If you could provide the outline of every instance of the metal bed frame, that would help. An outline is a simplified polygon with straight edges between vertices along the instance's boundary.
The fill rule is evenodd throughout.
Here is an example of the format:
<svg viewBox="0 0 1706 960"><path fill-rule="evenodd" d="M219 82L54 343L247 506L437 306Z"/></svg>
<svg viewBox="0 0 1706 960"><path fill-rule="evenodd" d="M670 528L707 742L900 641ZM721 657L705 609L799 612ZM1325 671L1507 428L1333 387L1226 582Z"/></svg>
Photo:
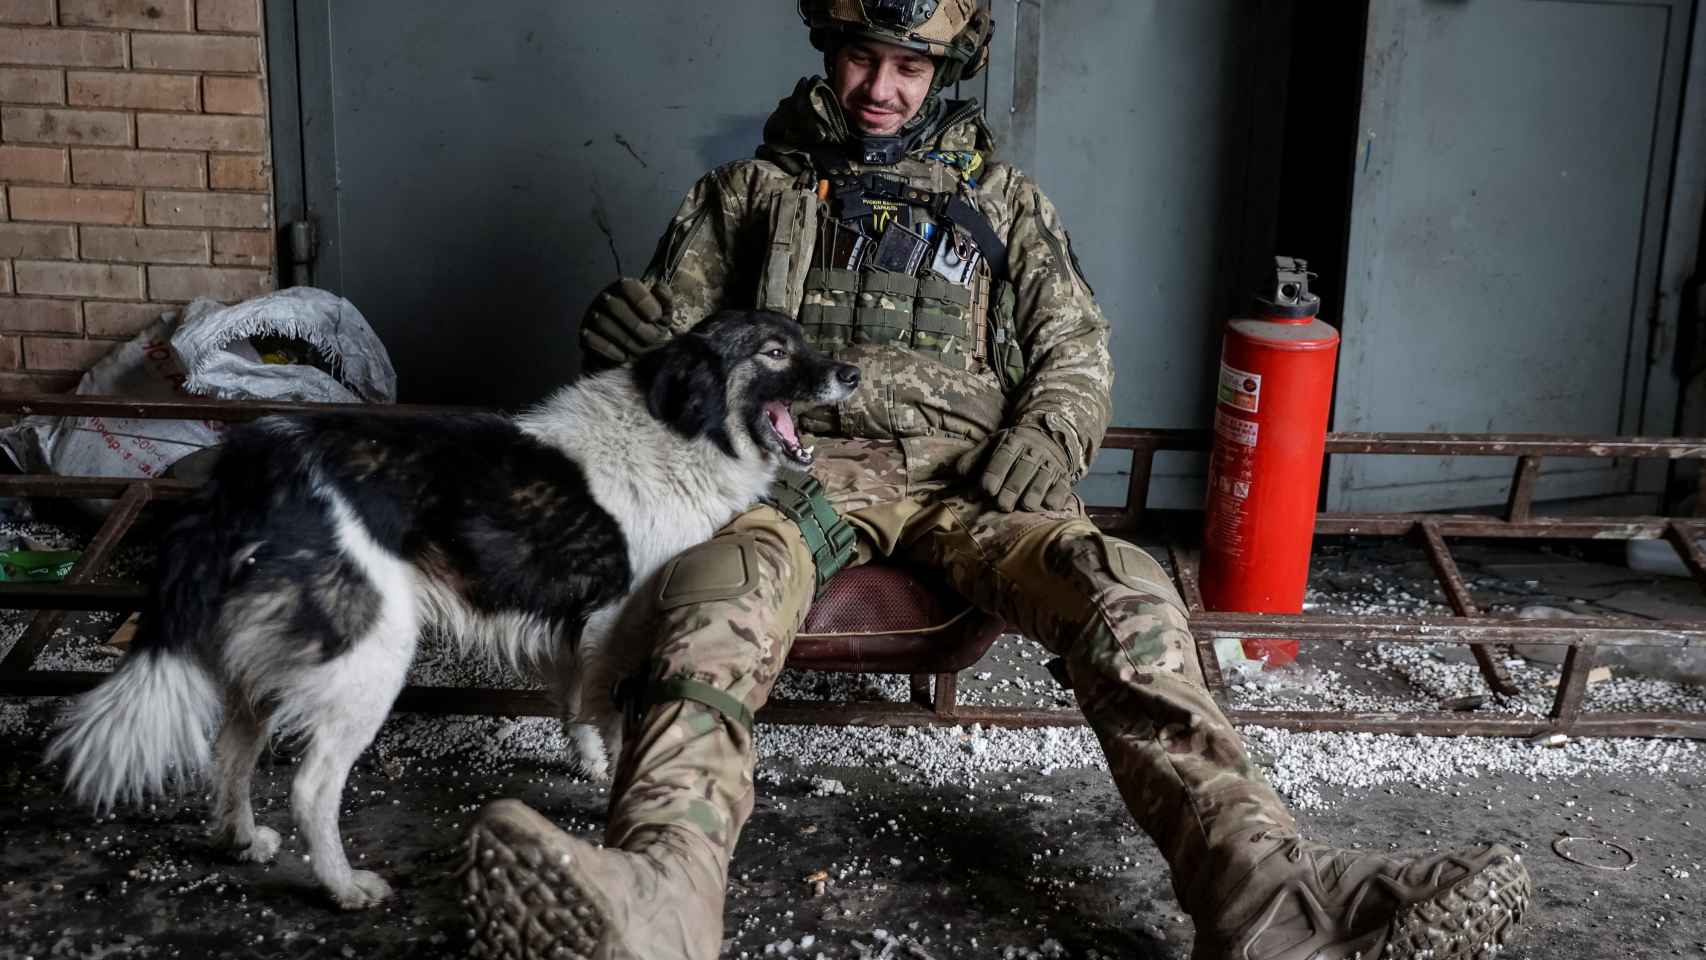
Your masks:
<svg viewBox="0 0 1706 960"><path fill-rule="evenodd" d="M1525 434L1334 433L1327 436L1327 454L1513 457L1516 465L1503 514L1322 513L1316 521L1317 536L1410 537L1424 549L1454 617L1357 617L1209 612L1203 609L1189 516L1145 509L1156 453L1208 449L1207 431L1113 428L1103 447L1132 451L1125 506L1090 510L1100 528L1125 535L1159 532L1171 559L1177 585L1188 606L1208 688L1224 703L1226 686L1213 651L1215 639L1258 637L1327 642L1456 643L1469 644L1490 690L1504 695L1519 691L1501 665L1501 647L1515 643L1567 646L1557 697L1546 717L1451 712L1381 713L1228 710L1232 722L1310 731L1534 737L1540 735L1706 738L1706 714L1586 712L1582 709L1589 674L1600 646L1706 646L1706 621L1660 621L1619 618L1516 620L1489 617L1475 605L1447 542L1454 537L1566 540L1664 539L1672 545L1700 585L1706 589L1706 555L1695 541L1706 534L1706 517L1545 517L1532 512L1535 484L1545 457L1706 459L1706 438L1615 438ZM36 658L70 610L134 611L141 604L141 586L98 581L114 551L149 503L186 497L196 485L177 480L0 476L0 496L112 499L115 504L67 577L56 583L0 583L0 608L35 609L35 618L0 664L0 697L59 696L87 690L104 676L101 672L35 670ZM758 716L766 722L896 725L981 723L1012 726L1082 724L1078 712L957 704L953 673L946 673L929 689L928 674L914 675L910 702L772 702ZM67 396L0 397L0 414L239 421L274 413L347 409L394 417L446 412L444 407L337 405L183 400L146 402ZM398 699L397 710L461 714L549 715L553 712L542 691L410 686ZM1706 469L1701 470L1700 506L1706 510Z"/></svg>

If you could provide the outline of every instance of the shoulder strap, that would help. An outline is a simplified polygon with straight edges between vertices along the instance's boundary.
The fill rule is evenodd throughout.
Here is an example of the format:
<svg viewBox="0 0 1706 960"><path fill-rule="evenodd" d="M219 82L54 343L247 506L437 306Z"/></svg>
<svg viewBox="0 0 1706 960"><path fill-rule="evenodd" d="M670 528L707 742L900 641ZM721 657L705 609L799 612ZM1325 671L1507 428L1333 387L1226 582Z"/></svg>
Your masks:
<svg viewBox="0 0 1706 960"><path fill-rule="evenodd" d="M948 222L969 232L990 267L992 276L998 282L1005 282L1008 278L1008 257L1006 245L995 231L987 216L957 193L939 193L932 196L946 198L938 215Z"/></svg>

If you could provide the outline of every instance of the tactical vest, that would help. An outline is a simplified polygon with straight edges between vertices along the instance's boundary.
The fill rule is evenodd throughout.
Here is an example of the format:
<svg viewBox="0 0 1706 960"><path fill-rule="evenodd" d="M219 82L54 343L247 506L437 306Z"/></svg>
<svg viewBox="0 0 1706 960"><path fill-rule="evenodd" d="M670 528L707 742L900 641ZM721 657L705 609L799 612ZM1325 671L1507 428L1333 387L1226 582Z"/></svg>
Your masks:
<svg viewBox="0 0 1706 960"><path fill-rule="evenodd" d="M880 171L854 172L840 157L814 153L819 178L815 190L784 191L771 214L769 256L762 271L758 298L762 307L792 312L791 291L802 290L797 315L811 344L833 355L854 345L891 345L925 354L957 370L992 373L1004 392L1011 392L1024 377L1024 359L1015 335L1015 297L1007 277L1006 247L986 217L959 192L932 192ZM970 152L930 154L955 169L970 187L982 157Z"/></svg>

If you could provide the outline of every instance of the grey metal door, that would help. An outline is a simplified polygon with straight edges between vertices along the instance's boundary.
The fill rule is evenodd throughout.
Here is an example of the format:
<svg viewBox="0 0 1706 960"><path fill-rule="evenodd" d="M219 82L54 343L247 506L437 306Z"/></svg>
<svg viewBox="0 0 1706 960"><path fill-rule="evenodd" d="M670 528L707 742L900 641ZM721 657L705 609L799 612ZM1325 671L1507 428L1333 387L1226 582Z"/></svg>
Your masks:
<svg viewBox="0 0 1706 960"><path fill-rule="evenodd" d="M1521 431L1613 434L1670 432L1677 388L1665 371L1676 305L1656 296L1693 0L1477 0L1465 3L1375 0L1370 11L1334 428L1349 431ZM1511 472L1504 460L1338 457L1331 466L1329 505L1339 509L1423 509L1495 502L1503 497ZM1629 490L1636 478L1630 463L1580 461L1551 468L1541 479L1542 496L1565 497Z"/></svg>
<svg viewBox="0 0 1706 960"><path fill-rule="evenodd" d="M620 273L641 272L677 204L697 177L716 165L753 153L765 117L798 77L822 69L789 5L759 1L707 4L652 0L599 3L523 0L476 4L447 0L300 0L268 5L274 87L293 53L301 69L300 210L317 219L321 243L313 281L348 297L377 328L397 364L403 399L488 405L530 402L570 378L578 366L574 329L593 293ZM280 164L281 194L290 187L288 144ZM294 50L279 50L286 30L294 34ZM275 117L275 131L286 134L289 117Z"/></svg>

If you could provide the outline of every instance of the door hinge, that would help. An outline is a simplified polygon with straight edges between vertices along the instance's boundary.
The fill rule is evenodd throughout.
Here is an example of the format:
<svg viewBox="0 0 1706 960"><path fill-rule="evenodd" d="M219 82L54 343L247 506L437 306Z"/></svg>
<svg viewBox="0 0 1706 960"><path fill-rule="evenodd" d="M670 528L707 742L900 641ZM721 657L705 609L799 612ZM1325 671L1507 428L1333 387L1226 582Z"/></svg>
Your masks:
<svg viewBox="0 0 1706 960"><path fill-rule="evenodd" d="M287 223L285 233L288 262L286 277L290 286L310 286L313 281L313 268L318 255L318 233L315 221L311 219L300 219Z"/></svg>

